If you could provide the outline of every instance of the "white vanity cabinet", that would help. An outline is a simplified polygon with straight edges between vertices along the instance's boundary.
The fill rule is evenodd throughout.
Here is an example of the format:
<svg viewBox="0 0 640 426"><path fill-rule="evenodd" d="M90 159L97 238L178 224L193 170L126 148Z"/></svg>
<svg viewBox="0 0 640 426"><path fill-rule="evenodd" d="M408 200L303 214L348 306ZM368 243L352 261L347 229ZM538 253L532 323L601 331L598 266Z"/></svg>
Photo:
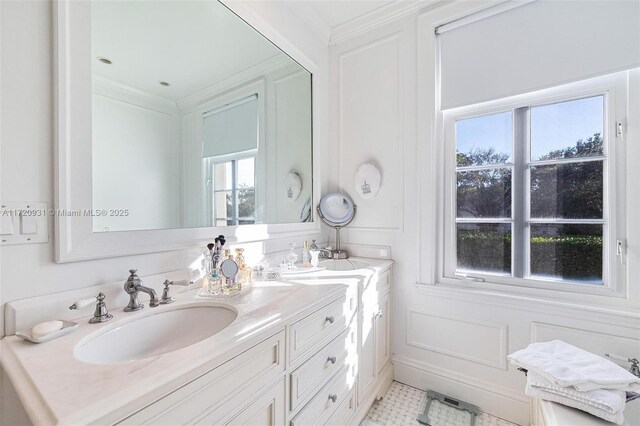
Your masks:
<svg viewBox="0 0 640 426"><path fill-rule="evenodd" d="M77 345L112 326L108 324L96 327L83 321L74 333L45 345L27 345L14 335L4 339L2 363L33 424L158 425L358 425L376 398L384 395L393 378L390 349L391 261L378 261L369 268L342 274L329 274L300 283L290 282L286 288L267 286L237 301L238 319L217 334L196 344L152 358L143 358L126 363L96 365L83 362L69 355ZM186 309L204 302L194 302L195 289L176 294L175 305L156 308L162 310ZM100 391L82 386L88 377L98 382ZM41 305L35 302L15 312L24 315ZM54 372L48 363L53 355L59 366ZM28 397L36 392L43 396L38 400ZM126 316L116 309L115 313L126 321ZM73 384L53 379L59 376Z"/></svg>
<svg viewBox="0 0 640 426"><path fill-rule="evenodd" d="M359 318L359 360L357 393L358 397L358 405L365 408L369 407L380 388L384 386L382 382L384 374L390 367L391 356L390 347L391 268L389 268L372 277L370 281L363 283L360 295Z"/></svg>
<svg viewBox="0 0 640 426"><path fill-rule="evenodd" d="M356 376L357 340L356 314L358 305L357 291L355 287L348 289L343 296L289 324L281 331L230 360L123 420L118 425L171 424L216 425L221 424L244 425L297 425L325 424L331 419L347 420L355 408L354 392Z"/></svg>

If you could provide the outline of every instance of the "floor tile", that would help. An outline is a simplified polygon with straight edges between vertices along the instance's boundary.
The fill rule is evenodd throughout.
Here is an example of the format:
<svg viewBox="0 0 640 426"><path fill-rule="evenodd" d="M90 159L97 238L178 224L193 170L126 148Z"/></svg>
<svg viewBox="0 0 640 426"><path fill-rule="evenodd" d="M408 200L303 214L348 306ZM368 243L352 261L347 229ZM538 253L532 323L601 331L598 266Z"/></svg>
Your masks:
<svg viewBox="0 0 640 426"><path fill-rule="evenodd" d="M360 426L386 426L405 425L422 426L416 419L423 406L424 391L394 381L388 391L382 399L374 403ZM429 411L432 426L468 426L470 422L470 414L465 412L434 401ZM476 426L518 426L502 419L483 413L476 419Z"/></svg>

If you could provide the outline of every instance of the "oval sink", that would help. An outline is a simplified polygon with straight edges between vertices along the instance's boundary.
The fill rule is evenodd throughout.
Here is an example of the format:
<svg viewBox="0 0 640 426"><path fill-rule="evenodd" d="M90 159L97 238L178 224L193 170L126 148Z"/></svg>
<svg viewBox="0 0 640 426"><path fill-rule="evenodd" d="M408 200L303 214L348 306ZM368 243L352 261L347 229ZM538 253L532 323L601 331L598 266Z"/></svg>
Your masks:
<svg viewBox="0 0 640 426"><path fill-rule="evenodd" d="M366 268L370 266L369 262L360 261L362 260L344 259L332 259L328 260L320 261L319 266L325 267L327 270L336 271L351 271Z"/></svg>
<svg viewBox="0 0 640 426"><path fill-rule="evenodd" d="M75 348L74 353L75 357L81 361L94 364L111 364L120 363L142 359L174 351L194 344L216 334L231 324L237 316L236 312L230 308L219 306L189 306L171 310L163 311L144 316L103 332L95 333L82 340Z"/></svg>

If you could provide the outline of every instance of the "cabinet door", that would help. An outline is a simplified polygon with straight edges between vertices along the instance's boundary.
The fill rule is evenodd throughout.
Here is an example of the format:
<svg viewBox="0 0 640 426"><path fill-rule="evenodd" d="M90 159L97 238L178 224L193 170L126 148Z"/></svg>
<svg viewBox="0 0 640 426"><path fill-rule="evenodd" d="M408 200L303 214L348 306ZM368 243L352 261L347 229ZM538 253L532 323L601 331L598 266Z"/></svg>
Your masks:
<svg viewBox="0 0 640 426"><path fill-rule="evenodd" d="M379 310L376 314L375 325L376 365L376 374L380 374L383 369L389 361L391 357L390 348L390 326L391 300L390 293L385 294L387 295L382 296L379 302Z"/></svg>
<svg viewBox="0 0 640 426"><path fill-rule="evenodd" d="M361 309L359 317L360 325L358 338L360 343L360 348L358 368L358 403L360 404L368 396L375 386L377 369L376 360L376 347L375 314L379 311L377 290L375 285L369 285L364 291L361 298Z"/></svg>
<svg viewBox="0 0 640 426"><path fill-rule="evenodd" d="M245 410L229 421L224 423L227 425L240 426L244 425L251 426L257 425L266 426L281 426L285 424L286 409L285 405L286 395L285 382L283 378L281 381L256 400L249 404Z"/></svg>

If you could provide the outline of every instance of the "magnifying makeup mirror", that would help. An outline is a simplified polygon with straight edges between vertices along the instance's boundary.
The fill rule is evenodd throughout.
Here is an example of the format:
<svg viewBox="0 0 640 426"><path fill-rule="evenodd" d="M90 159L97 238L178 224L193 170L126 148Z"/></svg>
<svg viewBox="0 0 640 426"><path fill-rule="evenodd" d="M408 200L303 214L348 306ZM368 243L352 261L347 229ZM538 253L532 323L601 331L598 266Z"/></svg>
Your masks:
<svg viewBox="0 0 640 426"><path fill-rule="evenodd" d="M351 199L348 195L336 192L324 195L321 199L319 204L317 210L322 221L336 230L336 248L330 252L333 259L348 259L348 251L341 250L340 233L341 228L348 225L353 219L355 215L356 207Z"/></svg>

